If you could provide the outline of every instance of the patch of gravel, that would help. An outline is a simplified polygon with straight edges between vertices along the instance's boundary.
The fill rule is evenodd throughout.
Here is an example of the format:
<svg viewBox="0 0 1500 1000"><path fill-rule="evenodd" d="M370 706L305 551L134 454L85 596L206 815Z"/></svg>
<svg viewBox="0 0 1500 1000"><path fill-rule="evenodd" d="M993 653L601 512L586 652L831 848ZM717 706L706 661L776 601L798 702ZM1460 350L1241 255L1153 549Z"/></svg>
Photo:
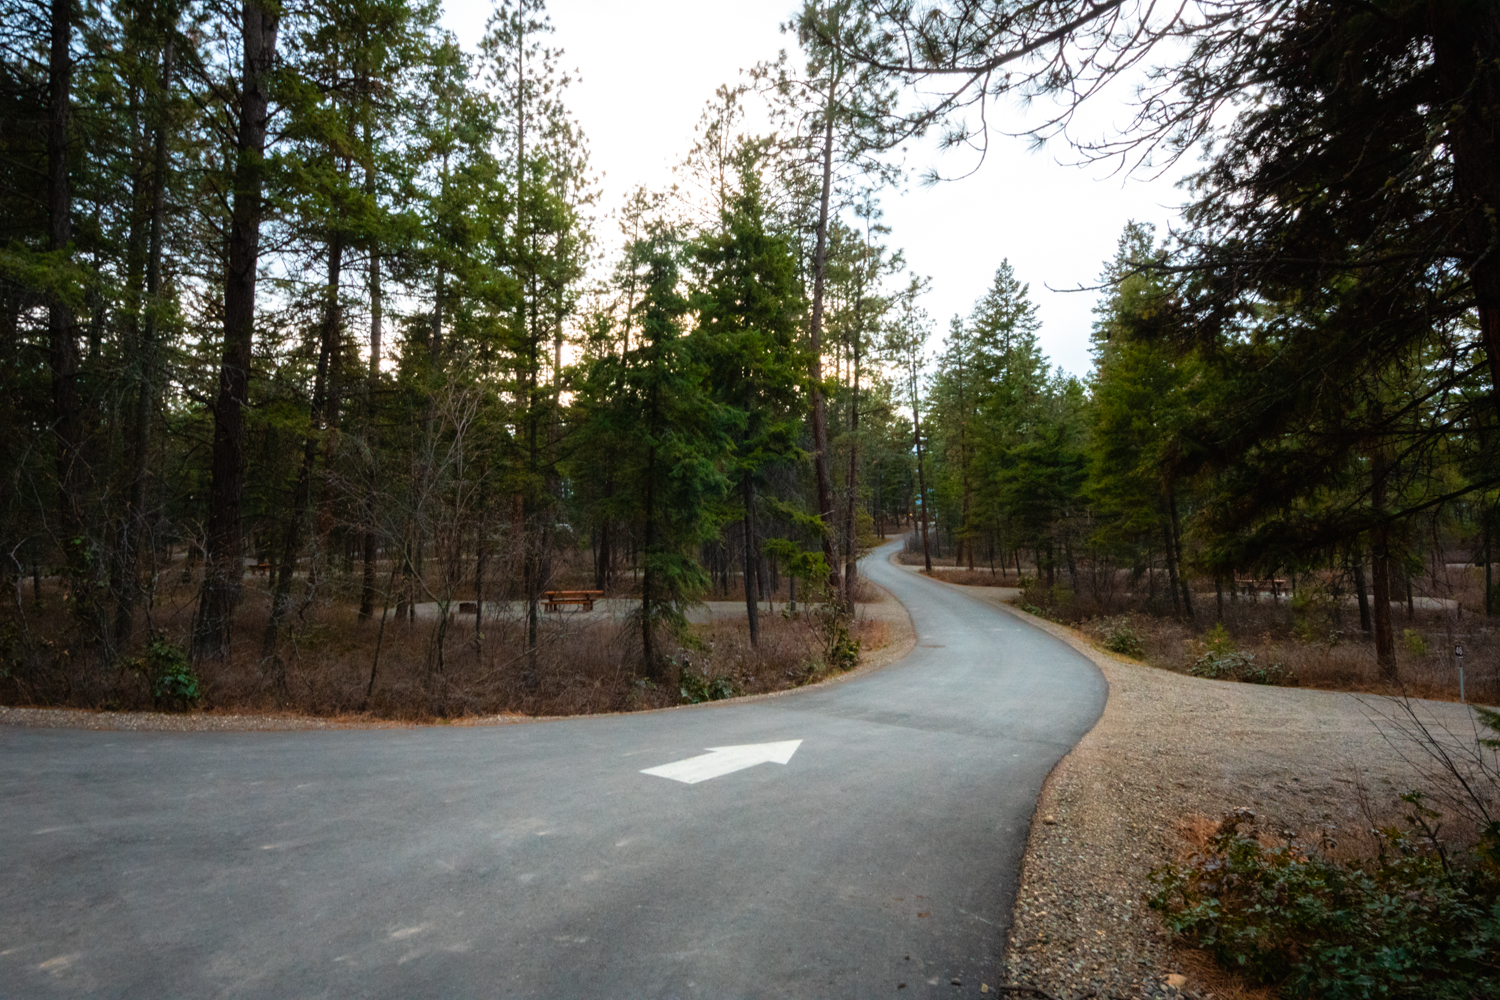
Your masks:
<svg viewBox="0 0 1500 1000"><path fill-rule="evenodd" d="M961 588L1062 639L1096 663L1110 685L1108 703L1098 723L1050 775L1041 793L1028 840L1005 961L1009 982L1037 986L1056 997L1099 996L1227 998L1262 994L1234 989L1200 956L1173 950L1157 914L1145 905L1151 869L1182 857L1187 847L1178 825L1194 816L1216 820L1237 807L1251 808L1263 828L1350 835L1367 826L1354 789L1361 784L1378 805L1420 781L1375 724L1391 707L1385 699L1326 691L1270 687L1195 678L1122 660L1096 648L1072 630L1008 607L986 587ZM1468 710L1456 703L1416 702L1423 715L1457 733L1469 730Z"/></svg>

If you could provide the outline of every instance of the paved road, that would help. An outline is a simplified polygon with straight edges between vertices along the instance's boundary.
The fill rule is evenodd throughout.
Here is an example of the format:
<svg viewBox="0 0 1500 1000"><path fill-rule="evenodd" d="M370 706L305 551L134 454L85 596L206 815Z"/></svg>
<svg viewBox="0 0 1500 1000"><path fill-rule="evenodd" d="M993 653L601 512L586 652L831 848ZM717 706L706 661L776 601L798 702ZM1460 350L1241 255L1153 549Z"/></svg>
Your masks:
<svg viewBox="0 0 1500 1000"><path fill-rule="evenodd" d="M1107 688L1092 664L1055 639L986 604L887 564L884 549L865 568L910 608L920 645L906 660L858 679L779 698L648 714L493 727L272 733L130 733L0 728L0 995L11 997L538 997L542 998L971 996L995 981L1030 815L1042 779L1101 712ZM802 739L794 757L690 785L640 772L714 747Z"/></svg>

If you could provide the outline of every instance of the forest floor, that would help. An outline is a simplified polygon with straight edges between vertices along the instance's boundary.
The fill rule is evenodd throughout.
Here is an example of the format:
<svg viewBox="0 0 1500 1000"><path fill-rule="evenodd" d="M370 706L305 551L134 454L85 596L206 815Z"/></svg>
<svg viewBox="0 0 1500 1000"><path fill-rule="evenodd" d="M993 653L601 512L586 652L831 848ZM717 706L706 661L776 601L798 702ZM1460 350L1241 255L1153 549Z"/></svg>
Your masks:
<svg viewBox="0 0 1500 1000"><path fill-rule="evenodd" d="M419 725L499 725L563 717L556 715L503 712L420 720L381 718L368 713L350 712L322 715L291 711L248 711L226 708L180 712L127 711L0 705L0 725L107 730L175 731L280 731L300 729L386 728ZM742 699L772 697L805 687L847 680L901 659L915 647L916 635L906 609L888 593L866 581L862 600L856 604L854 631L863 641L858 667L850 671L826 673L805 684L788 680L779 688L742 695ZM719 639L743 644L748 634L747 610L743 601L704 601L687 614L690 621ZM598 601L592 613L565 612L565 618L574 626L606 625L624 618L635 606L635 601ZM763 628L784 626L785 601L762 603ZM436 618L436 606L415 606L416 620ZM647 704L641 710L661 708Z"/></svg>
<svg viewBox="0 0 1500 1000"><path fill-rule="evenodd" d="M1127 651L1153 667L1265 684L1447 701L1500 701L1500 618L1484 615L1484 571L1464 564L1447 564L1411 581L1406 598L1390 602L1398 681L1392 682L1377 666L1373 631L1361 619L1358 598L1315 575L1301 578L1293 597L1284 585L1280 595L1217 594L1212 579L1192 579L1193 615L1176 612L1161 581L1133 592L1123 570L1081 596L1065 585L1062 575L1055 586L1040 585L1035 576L977 562L974 570L955 565L952 552L933 559L932 577L945 583L987 588L992 596L1079 630L1093 642ZM924 564L921 551L900 551L895 562L914 572ZM1463 682L1454 649L1465 648ZM1107 642L1115 633L1129 637L1123 646ZM1221 654L1215 664L1202 662L1209 651Z"/></svg>
<svg viewBox="0 0 1500 1000"><path fill-rule="evenodd" d="M1126 997L1193 996L1208 1000L1246 1000L1277 995L1248 987L1217 968L1205 954L1172 943L1146 899L1153 890L1151 870L1191 855L1226 812L1249 807L1261 828L1310 843L1335 839L1355 854L1366 848L1370 828L1393 817L1398 794L1425 785L1419 749L1403 740L1394 723L1401 710L1396 700L1374 695L1272 687L1191 677L1113 656L1080 632L1012 608L1000 587L962 587L1066 641L1097 664L1111 687L1101 720L1051 774L1038 801L1023 865L1005 963L1012 982L1039 986L1058 998L1098 993ZM1471 730L1470 713L1460 704L1413 701L1413 709L1441 731L1462 734Z"/></svg>

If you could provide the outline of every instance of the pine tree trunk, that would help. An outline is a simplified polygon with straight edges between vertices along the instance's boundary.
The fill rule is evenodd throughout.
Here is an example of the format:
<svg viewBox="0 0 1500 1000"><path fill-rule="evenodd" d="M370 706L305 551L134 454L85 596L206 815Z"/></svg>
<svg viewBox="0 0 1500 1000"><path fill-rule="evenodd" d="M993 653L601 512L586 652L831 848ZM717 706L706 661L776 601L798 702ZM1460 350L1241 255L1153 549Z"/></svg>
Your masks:
<svg viewBox="0 0 1500 1000"><path fill-rule="evenodd" d="M1483 556L1485 564L1484 573L1485 579L1484 602L1485 616L1494 616L1494 590L1492 576L1493 559L1492 546L1494 511L1493 507L1487 513L1484 524L1483 545Z"/></svg>
<svg viewBox="0 0 1500 1000"><path fill-rule="evenodd" d="M361 601L359 611L359 621L368 621L373 615L376 591L378 546L378 537L375 527L378 499L376 456L378 445L375 417L375 394L378 389L383 330L383 296L380 254L372 249L369 274L370 294L369 364L368 368L365 409L365 446L368 456L365 525L363 537ZM374 188L371 181L366 188Z"/></svg>
<svg viewBox="0 0 1500 1000"><path fill-rule="evenodd" d="M602 591L607 589L610 581L610 569L612 565L612 543L611 522L606 518L601 521L599 531L599 544L595 567L595 588Z"/></svg>
<svg viewBox="0 0 1500 1000"><path fill-rule="evenodd" d="M1454 110L1448 117L1447 143L1454 165L1454 199L1464 224L1462 259L1470 277L1491 377L1491 397L1496 410L1500 414L1500 258L1493 249L1500 243L1500 129L1500 3L1433 3L1433 54L1441 91Z"/></svg>
<svg viewBox="0 0 1500 1000"><path fill-rule="evenodd" d="M1393 681L1397 679L1391 609L1390 564L1388 545L1388 529L1383 526L1376 530L1372 545L1372 582L1373 620L1376 644L1377 662L1383 678Z"/></svg>
<svg viewBox="0 0 1500 1000"><path fill-rule="evenodd" d="M1178 573L1172 534L1170 517L1164 519L1163 528L1163 538L1166 555L1169 589L1171 594L1174 613L1180 619L1184 613L1181 604L1181 593L1178 587Z"/></svg>
<svg viewBox="0 0 1500 1000"><path fill-rule="evenodd" d="M748 474L744 479L742 488L744 504L744 586L751 647L757 647L759 635L758 583L757 578L759 551L755 541L754 524L754 482Z"/></svg>
<svg viewBox="0 0 1500 1000"><path fill-rule="evenodd" d="M269 98L269 78L274 61L278 24L275 11L247 1L241 7L243 57L231 215L229 220L224 302L224 340L218 394L215 401L209 506L205 535L207 556L194 631L193 657L224 659L228 652L233 617L241 596L243 573L241 510L245 472L245 425L254 328L256 285L263 192L263 166Z"/></svg>
<svg viewBox="0 0 1500 1000"><path fill-rule="evenodd" d="M1175 494L1175 486L1168 490L1169 513L1171 524L1172 558L1175 568L1174 583L1180 587L1183 610L1188 618L1192 619L1194 615L1189 582L1182 568L1183 563L1180 513Z"/></svg>
<svg viewBox="0 0 1500 1000"><path fill-rule="evenodd" d="M367 621L373 616L377 575L378 537L375 528L378 499L377 464L376 394L379 384L383 331L383 295L381 246L377 236L368 241L369 266L368 277L370 304L369 335L369 357L365 391L364 420L365 451L368 455L365 524L362 542L362 578L359 621ZM376 142L372 121L374 99L370 92L370 80L361 73L359 97L363 103L361 108L364 145L364 188L366 196L373 205L377 195Z"/></svg>
<svg viewBox="0 0 1500 1000"><path fill-rule="evenodd" d="M822 388L823 375L822 370L821 339L823 320L827 244L834 147L833 107L838 79L836 73L831 79L825 112L819 213L815 236L813 268L814 285L809 328L809 387L812 405L813 456L819 517L823 525L822 549L830 572L829 585L831 593L838 594L840 583L834 543L835 526L828 452L826 406Z"/></svg>
<svg viewBox="0 0 1500 1000"><path fill-rule="evenodd" d="M654 597L654 577L652 555L655 544L655 505L656 448L654 444L648 447L646 470L646 485L644 511L645 527L643 569L641 579L641 627L643 670L647 677L657 676L657 657L654 645L654 618L655 614Z"/></svg>
<svg viewBox="0 0 1500 1000"><path fill-rule="evenodd" d="M164 47L157 93L146 272L146 296L138 346L139 380L136 393L129 487L122 552L121 586L116 612L114 639L117 650L129 640L139 593L139 558L146 531L145 507L151 424L155 401L157 326L160 300L165 214L166 175L169 168L166 113L174 69L174 25L169 25Z"/></svg>
<svg viewBox="0 0 1500 1000"><path fill-rule="evenodd" d="M1389 524L1384 521L1385 477L1388 467L1382 456L1377 455L1373 470L1372 503L1374 516L1382 519L1372 534L1371 553L1372 561L1373 619L1378 667L1383 677L1392 682L1397 681L1397 673L1391 612Z"/></svg>
<svg viewBox="0 0 1500 1000"><path fill-rule="evenodd" d="M330 242L328 272L328 296L320 355L326 374L321 402L322 454L325 476L333 470L338 448L341 425L341 404L343 392L343 316L340 298L341 273L344 242L343 234L339 231ZM328 571L334 515L335 494L330 482L325 482L321 493L315 530L315 541L309 573L309 600Z"/></svg>
<svg viewBox="0 0 1500 1000"><path fill-rule="evenodd" d="M327 411L328 386L332 369L337 363L339 332L338 288L340 281L343 240L342 233L336 230L329 243L327 295L309 416L309 431L303 441L303 453L289 518L284 532L282 552L272 599L271 611L263 639L262 657L275 655L279 628L289 609L292 578L301 548L303 527L310 507L311 487L319 442L319 433ZM310 589L316 582L316 571L310 565L308 585Z"/></svg>
<svg viewBox="0 0 1500 1000"><path fill-rule="evenodd" d="M925 480L922 441L915 388L915 379L913 379L912 401L915 445L918 477L918 488L921 498L921 533L923 548L925 570L931 576L932 566L928 527L927 493L925 487Z"/></svg>
<svg viewBox="0 0 1500 1000"><path fill-rule="evenodd" d="M79 590L86 570L85 554L80 537L84 527L80 481L83 469L80 454L82 427L78 397L78 357L76 321L73 311L58 292L48 296L48 316L53 430L56 440L56 466L58 482L57 540L63 549L69 588ZM50 12L49 87L49 115L47 139L49 250L60 253L69 249L72 240L70 166L71 90L71 24L74 0L52 0Z"/></svg>
<svg viewBox="0 0 1500 1000"><path fill-rule="evenodd" d="M849 456L846 480L847 503L844 524L844 555L843 602L846 608L853 609L857 582L858 566L856 507L858 489L859 399L861 370L860 365L860 340L863 332L857 328L854 334L853 356ZM856 298L855 311L858 317L862 308L860 300Z"/></svg>
<svg viewBox="0 0 1500 1000"><path fill-rule="evenodd" d="M1361 630L1367 633L1372 631L1370 602L1363 567L1364 552L1355 552L1352 561L1352 567L1359 611Z"/></svg>

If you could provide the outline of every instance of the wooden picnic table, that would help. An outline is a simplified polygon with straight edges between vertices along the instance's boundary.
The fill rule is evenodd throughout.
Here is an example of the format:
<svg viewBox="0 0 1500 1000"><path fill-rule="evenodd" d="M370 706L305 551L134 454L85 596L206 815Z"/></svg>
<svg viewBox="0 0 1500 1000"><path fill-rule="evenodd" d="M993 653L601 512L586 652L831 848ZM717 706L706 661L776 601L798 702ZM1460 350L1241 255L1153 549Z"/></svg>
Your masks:
<svg viewBox="0 0 1500 1000"><path fill-rule="evenodd" d="M564 606L578 605L581 611L592 611L595 599L602 597L604 592L600 590L551 590L545 592L544 610L549 612L562 610Z"/></svg>
<svg viewBox="0 0 1500 1000"><path fill-rule="evenodd" d="M1288 583L1287 578L1269 577L1264 578L1244 577L1236 576L1234 582L1236 589L1245 595L1254 598L1264 589L1269 589L1275 601L1281 596Z"/></svg>

